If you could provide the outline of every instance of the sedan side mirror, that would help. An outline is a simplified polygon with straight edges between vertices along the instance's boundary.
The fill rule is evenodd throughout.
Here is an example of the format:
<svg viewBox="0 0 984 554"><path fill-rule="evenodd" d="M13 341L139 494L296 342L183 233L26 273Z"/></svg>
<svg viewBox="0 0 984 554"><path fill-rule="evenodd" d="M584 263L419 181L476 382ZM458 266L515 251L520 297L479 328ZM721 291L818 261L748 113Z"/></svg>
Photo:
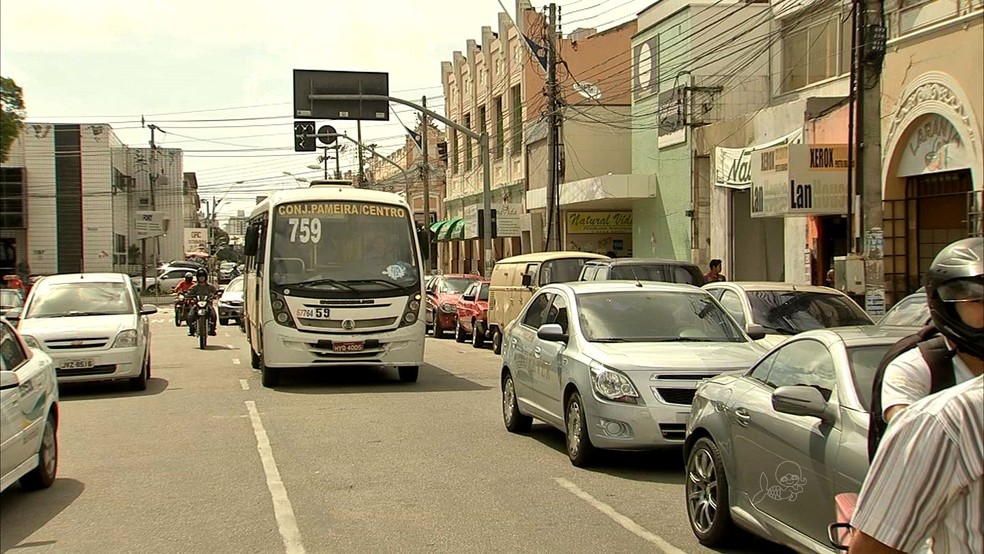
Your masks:
<svg viewBox="0 0 984 554"><path fill-rule="evenodd" d="M140 315L152 315L157 313L158 309L156 305L152 304L143 304L140 309Z"/></svg>
<svg viewBox="0 0 984 554"><path fill-rule="evenodd" d="M473 295L464 295L460 298L464 301L473 301L475 300L475 296Z"/></svg>
<svg viewBox="0 0 984 554"><path fill-rule="evenodd" d="M0 371L0 390L5 390L18 387L20 383L18 375L12 371Z"/></svg>
<svg viewBox="0 0 984 554"><path fill-rule="evenodd" d="M15 308L7 311L4 315L7 320L14 323L18 322L21 318L22 310L19 308Z"/></svg>
<svg viewBox="0 0 984 554"><path fill-rule="evenodd" d="M746 330L746 334L753 340L759 340L765 338L768 334L766 329L762 326L757 324L749 324Z"/></svg>
<svg viewBox="0 0 984 554"><path fill-rule="evenodd" d="M817 417L823 419L826 413L828 404L820 391L815 387L804 385L797 385L793 386L783 386L776 389L771 396L772 407L778 412L793 415Z"/></svg>
<svg viewBox="0 0 984 554"><path fill-rule="evenodd" d="M540 326L537 332L537 337L542 340L554 342L560 342L567 343L569 337L563 330L559 324L553 323L549 323Z"/></svg>

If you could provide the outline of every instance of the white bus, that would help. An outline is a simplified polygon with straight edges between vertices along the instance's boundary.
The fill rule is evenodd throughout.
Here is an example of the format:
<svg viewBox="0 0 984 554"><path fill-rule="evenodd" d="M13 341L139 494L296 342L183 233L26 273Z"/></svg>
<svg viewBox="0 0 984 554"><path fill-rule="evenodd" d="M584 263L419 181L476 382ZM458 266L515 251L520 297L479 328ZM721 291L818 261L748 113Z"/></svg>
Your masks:
<svg viewBox="0 0 984 554"><path fill-rule="evenodd" d="M423 285L421 255L410 208L401 197L391 193L353 188L348 181L314 181L309 188L277 191L257 205L251 215L243 249L247 257L244 290L244 319L253 367L262 371L262 384L268 388L278 385L282 369L360 365L397 367L402 382L415 382L423 360L425 332L420 314Z"/></svg>

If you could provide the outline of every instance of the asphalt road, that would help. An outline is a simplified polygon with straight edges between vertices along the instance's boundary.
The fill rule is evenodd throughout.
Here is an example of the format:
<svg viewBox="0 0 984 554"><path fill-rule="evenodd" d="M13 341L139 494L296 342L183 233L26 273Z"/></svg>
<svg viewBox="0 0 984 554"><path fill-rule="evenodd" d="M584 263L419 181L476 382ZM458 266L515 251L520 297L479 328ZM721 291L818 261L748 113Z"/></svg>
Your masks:
<svg viewBox="0 0 984 554"><path fill-rule="evenodd" d="M538 423L528 435L509 435L501 421L498 355L447 339L427 338L426 361L417 384L399 384L395 371L355 368L329 372L304 371L286 374L277 390L262 388L258 372L250 369L248 345L238 327L221 327L204 352L173 323L168 309L153 317L152 376L147 392L131 392L121 383L62 386L59 477L51 489L27 494L15 485L0 495L0 551L21 554L48 552L234 553L411 552L714 552L699 545L688 526L683 498L683 465L680 452L607 453L596 468L584 470L569 465L561 433ZM789 552L749 537L725 552Z"/></svg>

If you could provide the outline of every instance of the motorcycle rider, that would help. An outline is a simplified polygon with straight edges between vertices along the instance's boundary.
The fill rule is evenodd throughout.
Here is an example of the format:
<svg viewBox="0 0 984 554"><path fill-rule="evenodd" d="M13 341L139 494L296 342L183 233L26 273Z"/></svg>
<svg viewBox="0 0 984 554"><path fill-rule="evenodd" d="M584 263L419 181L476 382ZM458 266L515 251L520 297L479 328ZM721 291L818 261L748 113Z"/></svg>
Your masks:
<svg viewBox="0 0 984 554"><path fill-rule="evenodd" d="M208 271L202 267L196 272L197 283L186 291L186 296L194 300L199 296L207 296L213 300L218 296L218 289L212 285L208 283ZM208 336L216 336L215 328L217 317L215 310L214 305L210 302L208 315L209 325ZM195 314L196 310L191 309L188 314L189 336L195 336L195 325L197 321Z"/></svg>
<svg viewBox="0 0 984 554"><path fill-rule="evenodd" d="M194 283L194 274L190 271L185 273L183 281L179 282L174 288L173 292L176 294L182 293L193 287Z"/></svg>

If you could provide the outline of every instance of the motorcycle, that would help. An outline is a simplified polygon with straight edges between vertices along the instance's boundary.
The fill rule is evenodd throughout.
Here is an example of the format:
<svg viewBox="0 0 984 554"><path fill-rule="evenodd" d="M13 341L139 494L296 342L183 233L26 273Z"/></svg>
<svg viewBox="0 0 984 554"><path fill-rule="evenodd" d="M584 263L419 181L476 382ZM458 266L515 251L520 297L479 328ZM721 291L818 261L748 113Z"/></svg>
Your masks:
<svg viewBox="0 0 984 554"><path fill-rule="evenodd" d="M199 345L200 349L205 349L209 330L209 316L212 309L211 307L212 299L211 295L198 295L194 300L193 313L196 321L195 326L195 333L199 340Z"/></svg>
<svg viewBox="0 0 984 554"><path fill-rule="evenodd" d="M187 310L190 303L190 299L186 298L183 293L177 293L174 309L175 317L175 323L176 327L180 327L182 322L186 321L187 317Z"/></svg>

